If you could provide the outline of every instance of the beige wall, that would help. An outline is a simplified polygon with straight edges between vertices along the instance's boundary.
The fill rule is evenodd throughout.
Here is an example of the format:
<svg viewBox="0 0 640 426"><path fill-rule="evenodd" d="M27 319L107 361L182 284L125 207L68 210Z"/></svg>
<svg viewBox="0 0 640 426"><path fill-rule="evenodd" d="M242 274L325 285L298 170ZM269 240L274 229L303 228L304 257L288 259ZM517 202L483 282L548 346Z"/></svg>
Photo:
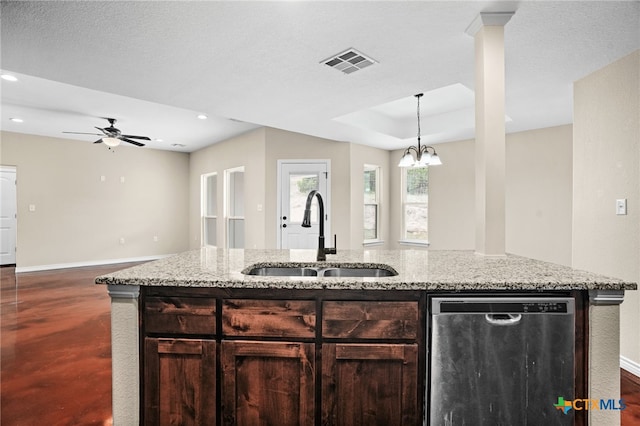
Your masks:
<svg viewBox="0 0 640 426"><path fill-rule="evenodd" d="M640 55L639 50L576 82L574 86L573 209L573 267L634 281L640 281ZM621 307L621 355L640 366L640 296L639 291L628 291ZM626 197L628 213L625 217L615 215L615 200Z"/></svg>
<svg viewBox="0 0 640 426"><path fill-rule="evenodd" d="M217 188L218 194L217 213L217 238L219 247L225 247L224 205L223 201L224 187L224 174L225 170L238 167L244 167L245 189L244 205L245 217L245 248L263 248L265 237L265 209L258 211L257 205L265 205L265 166L264 162L265 152L265 128L260 128L191 153L189 172L189 248L199 248L201 244L201 178L202 174L217 173Z"/></svg>
<svg viewBox="0 0 640 426"><path fill-rule="evenodd" d="M364 235L363 225L364 207L363 203L364 197L364 165L374 165L380 167L379 190L380 195L379 206L379 222L380 232L379 239L385 243L379 246L371 246L367 249L383 249L389 247L390 241L390 200L389 193L390 189L389 178L391 172L390 167L390 152L388 151L357 144L350 144L350 178L352 195L350 199L351 207L350 228L351 247L355 249L363 247Z"/></svg>
<svg viewBox="0 0 640 426"><path fill-rule="evenodd" d="M569 266L571 261L571 223L572 157L571 148L572 140L571 125L509 134L506 137L506 197L505 201L506 223L506 252ZM429 224L430 248L441 250L475 250L475 165L474 140L468 140L436 145L437 151L443 162L442 166L431 167L429 174ZM392 170L391 183L391 213L392 247L397 248L400 234L400 191L393 188L400 188L400 169L396 167ZM391 163L394 167L402 155L402 150L392 151Z"/></svg>
<svg viewBox="0 0 640 426"><path fill-rule="evenodd" d="M110 152L105 146L86 142L6 132L1 132L1 164L17 166L18 239L17 267L21 268L125 259L176 253L186 250L188 223L187 212L188 200L186 194L189 163L188 154L121 146ZM29 212L28 205L35 205L35 211ZM124 238L126 244L120 244L120 238ZM126 182L119 182L122 176Z"/></svg>
<svg viewBox="0 0 640 426"><path fill-rule="evenodd" d="M351 214L350 209L351 192L349 150L350 144L267 127L266 131L265 182L266 187L264 227L267 231L265 242L265 248L277 248L277 240L278 222L276 217L277 209L277 160L284 159L331 159L331 209L332 225L331 234L337 234L338 242L338 249L352 248L349 219ZM327 235L327 246L332 246L333 236Z"/></svg>
<svg viewBox="0 0 640 426"><path fill-rule="evenodd" d="M507 136L506 155L506 247L508 252L540 260L571 266L572 194L572 125L561 126L511 134Z"/></svg>

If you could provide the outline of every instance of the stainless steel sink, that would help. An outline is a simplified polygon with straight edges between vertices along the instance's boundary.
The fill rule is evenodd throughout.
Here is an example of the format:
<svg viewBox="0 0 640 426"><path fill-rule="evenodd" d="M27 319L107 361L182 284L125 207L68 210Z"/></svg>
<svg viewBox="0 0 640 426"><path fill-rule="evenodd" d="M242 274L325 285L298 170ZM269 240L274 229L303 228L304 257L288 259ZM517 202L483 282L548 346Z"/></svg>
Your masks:
<svg viewBox="0 0 640 426"><path fill-rule="evenodd" d="M384 268L377 267L373 268L342 267L336 268L328 268L321 271L323 277L385 277L398 275L396 271Z"/></svg>
<svg viewBox="0 0 640 426"><path fill-rule="evenodd" d="M241 272L246 275L282 277L386 277L399 275L392 267L383 264L372 266L368 264L361 265L351 263L343 265L335 265L319 266L312 264L305 266L272 265L266 266L262 265L250 266Z"/></svg>
<svg viewBox="0 0 640 426"><path fill-rule="evenodd" d="M287 267L258 267L254 268L250 268L247 272L243 271L243 273L247 275L268 276L318 276L318 271L313 268Z"/></svg>

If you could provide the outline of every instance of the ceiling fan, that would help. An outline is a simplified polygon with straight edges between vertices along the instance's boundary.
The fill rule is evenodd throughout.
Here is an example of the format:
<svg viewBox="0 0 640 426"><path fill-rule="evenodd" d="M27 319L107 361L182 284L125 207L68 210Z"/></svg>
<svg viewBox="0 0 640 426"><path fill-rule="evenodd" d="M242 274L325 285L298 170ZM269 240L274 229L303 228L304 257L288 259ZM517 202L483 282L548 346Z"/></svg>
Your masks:
<svg viewBox="0 0 640 426"><path fill-rule="evenodd" d="M152 140L148 137L144 136L126 135L122 134L120 130L114 127L117 120L113 118L104 118L109 122L109 126L104 128L94 127L102 132L101 134L95 133L73 132L64 132L62 133L75 134L97 135L102 137L93 143L105 143L107 146L112 147L118 146L122 140L123 141L138 146L146 146L142 143L131 139Z"/></svg>

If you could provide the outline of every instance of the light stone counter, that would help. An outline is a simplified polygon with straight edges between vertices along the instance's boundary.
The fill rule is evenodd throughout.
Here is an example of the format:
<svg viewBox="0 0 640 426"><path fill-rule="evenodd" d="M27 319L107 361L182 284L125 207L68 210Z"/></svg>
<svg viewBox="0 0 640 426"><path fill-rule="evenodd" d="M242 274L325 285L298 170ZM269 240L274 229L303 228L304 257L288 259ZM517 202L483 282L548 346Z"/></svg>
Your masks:
<svg viewBox="0 0 640 426"><path fill-rule="evenodd" d="M394 251L338 250L338 255L328 255L328 262L315 262L316 250L230 250L205 248L154 261L96 278L97 284L107 284L111 296L113 393L113 425L118 426L138 425L140 420L140 346L138 300L140 286L157 286L265 289L331 289L455 291L554 291L581 290L589 292L588 359L588 395L579 395L583 398L619 398L619 305L623 301L624 290L637 290L637 284L517 256L487 257L464 251L398 250ZM242 270L255 264L266 266L283 263L292 266L342 266L346 263L387 264L399 273L394 277L372 278L281 277L250 276L242 274ZM589 413L589 425L620 425L620 412L597 410Z"/></svg>
<svg viewBox="0 0 640 426"><path fill-rule="evenodd" d="M114 285L200 287L310 289L424 290L435 291L488 290L632 290L637 288L636 284L573 269L563 266L512 255L501 257L485 257L469 251L385 250L339 250L337 255L329 255L326 262L315 262L316 250L252 250L203 248L98 277L95 283ZM373 278L317 277L273 277L244 275L242 271L252 265L265 266L284 265L296 267L329 267L346 266L351 263L366 264L385 264L398 271L398 276Z"/></svg>

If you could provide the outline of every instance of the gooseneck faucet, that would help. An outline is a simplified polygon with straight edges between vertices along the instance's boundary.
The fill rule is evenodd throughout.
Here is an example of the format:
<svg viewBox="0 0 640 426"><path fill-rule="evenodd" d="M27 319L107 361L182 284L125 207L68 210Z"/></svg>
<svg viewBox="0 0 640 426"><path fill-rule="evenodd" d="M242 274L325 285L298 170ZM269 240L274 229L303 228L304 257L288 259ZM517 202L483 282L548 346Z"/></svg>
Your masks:
<svg viewBox="0 0 640 426"><path fill-rule="evenodd" d="M334 233L334 248L325 248L324 225L324 217L325 217L323 200L321 194L316 190L312 190L308 195L306 202L303 220L301 226L307 228L311 228L311 204L314 197L317 197L319 210L319 232L317 256L317 261L326 261L326 254L337 254L336 245L336 237Z"/></svg>

